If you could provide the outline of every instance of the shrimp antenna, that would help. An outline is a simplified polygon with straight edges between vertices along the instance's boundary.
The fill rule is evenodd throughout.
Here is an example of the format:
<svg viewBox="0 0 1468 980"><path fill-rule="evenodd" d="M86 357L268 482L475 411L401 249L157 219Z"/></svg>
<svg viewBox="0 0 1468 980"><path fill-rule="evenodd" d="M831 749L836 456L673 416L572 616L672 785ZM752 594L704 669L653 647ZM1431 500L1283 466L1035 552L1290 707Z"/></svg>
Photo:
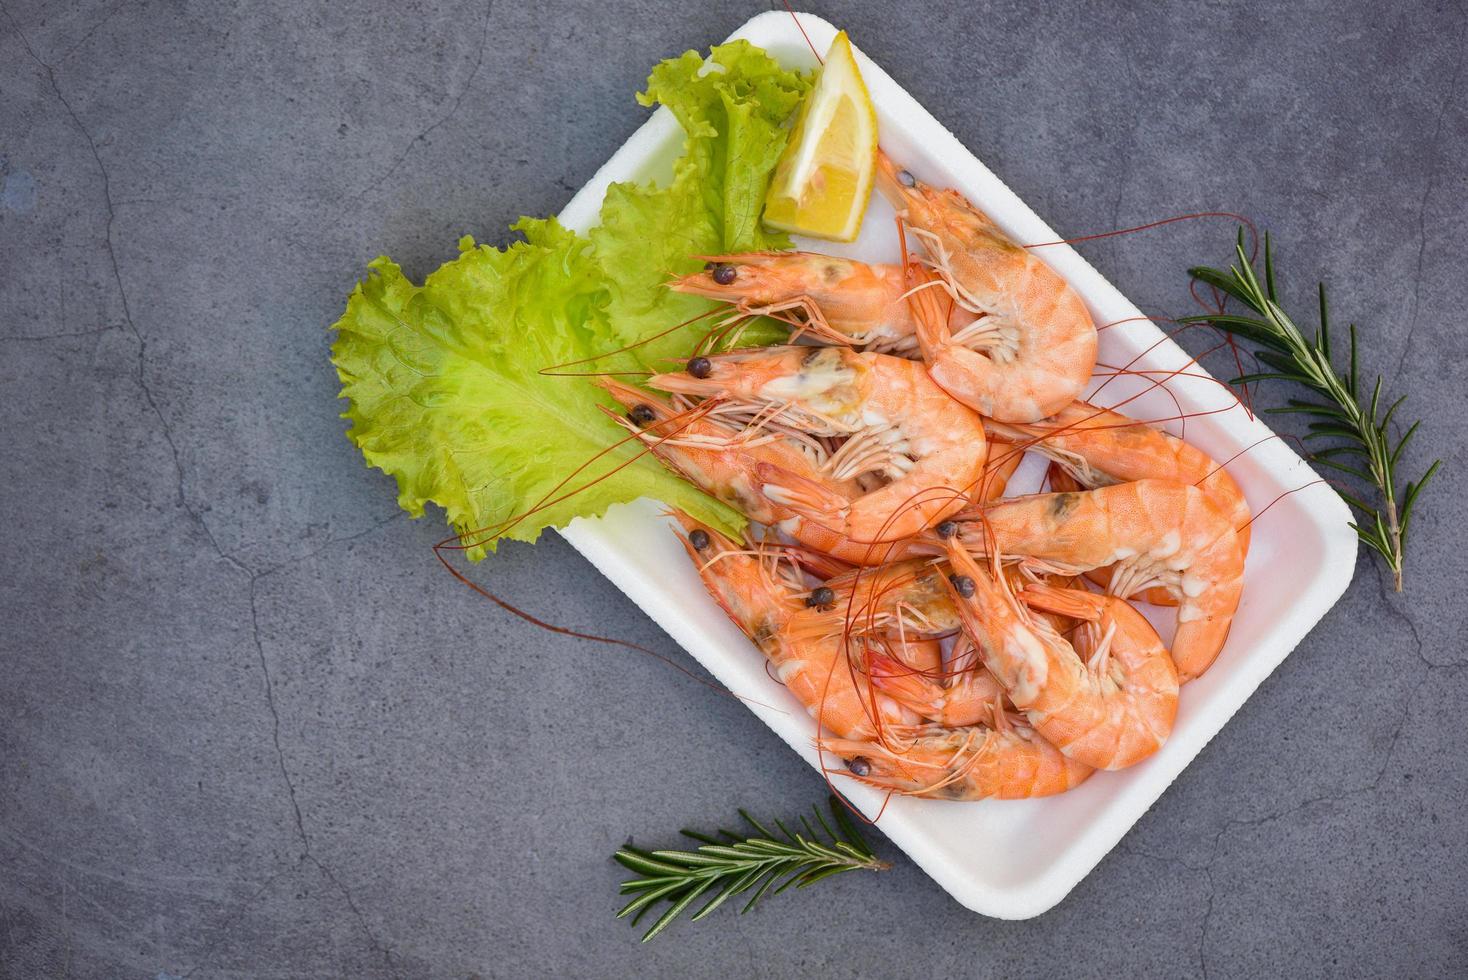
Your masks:
<svg viewBox="0 0 1468 980"><path fill-rule="evenodd" d="M1077 243L1114 237L1143 231L1179 222L1204 218L1227 217L1245 225L1249 230L1252 242L1251 255L1257 250L1258 234L1253 221L1241 214L1225 211L1203 211L1173 216L1134 227L1046 242L1028 244L1021 246L1030 249Z"/></svg>
<svg viewBox="0 0 1468 980"><path fill-rule="evenodd" d="M582 358L548 366L540 369L538 373L543 376L564 377L595 377L613 375L651 375L656 372L641 369L626 371L570 372L561 369L595 362L605 358L637 349L710 317L718 311L719 307L714 306L704 312L696 315L642 339L613 350L598 353Z"/></svg>

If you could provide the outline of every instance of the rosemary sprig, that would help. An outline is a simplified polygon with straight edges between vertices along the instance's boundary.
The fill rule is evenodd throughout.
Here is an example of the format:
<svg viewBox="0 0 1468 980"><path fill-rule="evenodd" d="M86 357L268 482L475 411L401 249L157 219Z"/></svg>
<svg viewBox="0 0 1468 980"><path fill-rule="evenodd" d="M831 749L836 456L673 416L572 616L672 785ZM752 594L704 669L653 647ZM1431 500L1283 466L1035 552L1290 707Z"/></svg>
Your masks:
<svg viewBox="0 0 1468 980"><path fill-rule="evenodd" d="M800 819L805 834L793 833L781 821L775 821L783 840L741 809L738 814L753 828L755 836L742 837L721 829L716 837L684 829L682 834L702 844L695 851L661 850L647 852L627 845L617 851L613 858L640 876L621 883L620 892L637 894L618 914L618 919L632 914L633 925L660 902L671 903L641 939L649 942L705 893L713 896L691 917L694 921L705 917L731 897L754 890L741 912L747 912L773 887L773 895L792 887L802 888L834 875L855 870L884 871L891 865L877 858L834 795L829 803L835 831L818 806L814 808L815 826L804 815Z"/></svg>
<svg viewBox="0 0 1468 980"><path fill-rule="evenodd" d="M1239 301L1256 315L1213 313L1182 318L1184 322L1204 322L1264 347L1255 353L1260 362L1271 369L1234 378L1235 385L1264 380L1290 380L1308 387L1318 399L1290 399L1286 407L1264 409L1272 413L1301 413L1312 417L1306 439L1337 439L1334 444L1311 453L1312 462L1339 471L1374 488L1379 508L1336 485L1336 490L1363 518L1351 524L1363 542L1378 553L1393 573L1396 591L1402 591L1405 549L1414 505L1421 491L1436 472L1442 460L1435 460L1419 480L1407 482L1399 492L1395 467L1421 423L1414 421L1394 443L1388 427L1406 395L1381 410L1382 379L1379 375L1364 405L1358 380L1356 327L1349 326L1349 369L1342 374L1333 367L1328 308L1324 284L1319 285L1319 327L1308 339L1278 304L1270 235L1264 237L1262 284L1247 254L1241 227L1237 247L1238 264L1225 271L1207 267L1190 268L1189 275Z"/></svg>

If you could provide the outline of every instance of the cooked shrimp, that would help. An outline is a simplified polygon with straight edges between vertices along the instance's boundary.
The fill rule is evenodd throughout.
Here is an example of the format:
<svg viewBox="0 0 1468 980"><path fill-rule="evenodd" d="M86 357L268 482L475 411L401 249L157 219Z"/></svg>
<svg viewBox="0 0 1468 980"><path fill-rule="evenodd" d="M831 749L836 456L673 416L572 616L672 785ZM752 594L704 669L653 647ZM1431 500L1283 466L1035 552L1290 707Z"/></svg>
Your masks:
<svg viewBox="0 0 1468 980"><path fill-rule="evenodd" d="M968 326L953 331L948 315L918 317L917 337L932 376L948 393L988 417L1021 422L1044 418L1076 399L1088 381L1096 360L1097 330L1084 302L1061 276L1028 250L1014 243L984 214L953 190L940 190L923 183L879 152L877 186L928 251L932 265L943 277L959 305L978 317ZM932 291L914 293L914 299Z"/></svg>
<svg viewBox="0 0 1468 980"><path fill-rule="evenodd" d="M989 798L1016 799L1059 794L1083 782L1094 770L1058 751L1027 725L1004 720L997 729L981 726L956 729L928 726L900 733L911 740L898 745L851 739L828 739L821 746L846 760L847 767L859 781L907 795L964 801Z"/></svg>
<svg viewBox="0 0 1468 980"><path fill-rule="evenodd" d="M781 473L822 485L826 490L853 500L863 492L855 480L832 479L821 465L830 458L812 439L803 441L778 430L730 422L717 414L701 415L687 411L652 392L609 379L600 379L598 384L629 411L618 421L639 436L657 458L690 482L741 511L753 521L778 528L814 552L808 556L811 565L830 569L831 563L821 560L822 555L850 565L866 565L904 558L915 545L910 540L881 545L851 540L848 536L798 514L765 494L759 468L768 465Z"/></svg>
<svg viewBox="0 0 1468 980"><path fill-rule="evenodd" d="M976 503L985 503L1000 499L1004 496L1009 481L1023 459L1024 448L1013 445L1009 442L989 436L988 441L988 457L982 479L976 491L971 495Z"/></svg>
<svg viewBox="0 0 1468 980"><path fill-rule="evenodd" d="M1039 494L1003 500L985 507L975 521L960 523L961 541L972 554L987 554L992 547L1002 555L1025 558L1034 567L1062 574L1076 574L1092 568L1116 564L1110 591L1124 597L1158 585L1178 599L1178 624L1171 651L1180 681L1199 677L1212 664L1223 647L1242 590L1243 554L1230 519L1197 487L1157 480L1142 480L1083 492Z"/></svg>
<svg viewBox="0 0 1468 980"><path fill-rule="evenodd" d="M984 420L990 437L1007 440L1047 457L1086 489L1145 479L1169 480L1199 487L1232 521L1240 535L1241 545L1246 547L1250 509L1239 486L1222 466L1192 445L1150 424L1077 400L1046 419L1027 424Z"/></svg>
<svg viewBox="0 0 1468 980"><path fill-rule="evenodd" d="M731 303L739 314L748 316L769 315L792 323L801 332L828 343L844 344L887 353L916 354L915 324L906 300L903 268L897 265L872 265L840 257L799 251L750 253L712 257L703 271L675 279L671 289Z"/></svg>
<svg viewBox="0 0 1468 980"><path fill-rule="evenodd" d="M1104 628L1088 662L1045 621L1034 616L989 569L976 563L957 539L950 539L949 558L955 574L950 584L969 635L975 641L986 666L1036 731L1067 756L1094 768L1120 769L1134 764L1156 752L1170 733L1177 706L1178 678L1169 653L1145 619L1119 599L1088 605L1076 594L1041 585L1032 588L1037 595L1061 606L1060 612L1095 611Z"/></svg>
<svg viewBox="0 0 1468 980"><path fill-rule="evenodd" d="M853 482L834 481L822 472L808 447L774 433L748 436L742 423L731 424L714 415L684 411L657 394L611 379L598 379L598 384L629 411L620 422L640 436L658 458L696 485L739 510L752 520L773 525L789 515L759 489L758 468L763 464L775 465L810 479L826 481L827 489L836 494L858 495L861 489Z"/></svg>
<svg viewBox="0 0 1468 980"><path fill-rule="evenodd" d="M1073 474L1057 462L1052 462L1045 473L1050 492L1076 492L1090 488L1075 478ZM1138 599L1154 605L1169 607L1176 606L1178 601L1171 592L1159 586L1139 590L1127 598ZM1109 589L1114 570L1110 565L1088 570L1083 573L1086 578L1104 589ZM1236 530L1242 547L1247 548L1248 534L1247 525L1243 531Z"/></svg>
<svg viewBox="0 0 1468 980"><path fill-rule="evenodd" d="M994 437L1011 440L1052 460L1050 481L1053 491L1086 489L1142 479L1162 479L1198 486L1234 523L1242 550L1247 551L1251 513L1241 489L1225 469L1200 450L1165 431L1112 411L1078 400L1051 417L1032 424L1004 423L986 419L986 430ZM1148 602L1167 605L1175 603L1164 590L1150 589L1144 596ZM1111 580L1109 568L1089 571L1086 576L1104 586Z"/></svg>
<svg viewBox="0 0 1468 980"><path fill-rule="evenodd" d="M955 647L948 672L951 677L946 687L931 675L908 669L906 665L878 653L869 658L869 672L874 687L915 711L930 721L948 728L957 728L985 723L993 719L995 711L1009 709L1007 693L994 676L982 663L968 638L964 636Z"/></svg>
<svg viewBox="0 0 1468 980"><path fill-rule="evenodd" d="M844 560L837 556L800 544L789 544L776 532L780 529L776 528L772 531L767 529L763 537L772 546L782 550L801 568L812 577L823 581L847 575L860 566Z"/></svg>
<svg viewBox="0 0 1468 980"><path fill-rule="evenodd" d="M899 541L932 526L962 508L982 474L988 453L979 415L954 401L932 382L920 363L880 354L855 352L845 348L788 346L726 353L691 359L686 372L656 375L648 382L654 387L691 396L713 397L748 406L755 416L772 419L814 436L847 439L822 465L829 477L840 481L873 473L891 482L853 500L831 491L827 482L770 463L758 469L763 496L851 541L877 544Z"/></svg>
<svg viewBox="0 0 1468 980"><path fill-rule="evenodd" d="M822 727L845 738L878 738L884 726L908 726L920 720L916 714L871 688L863 672L848 661L848 642L840 635L809 638L793 636L786 628L798 616L809 596L797 582L784 573L779 562L744 543L737 543L680 513L674 513L685 532L680 536L707 589L738 627L758 645L774 667L776 675ZM859 645L854 653L865 654Z"/></svg>
<svg viewBox="0 0 1468 980"><path fill-rule="evenodd" d="M889 640L885 645L891 656L905 671L926 676L939 676L943 669L943 659L940 641L933 639L906 639L898 638ZM874 657L868 657L869 673L871 661ZM887 657L888 653L876 653L880 656Z"/></svg>
<svg viewBox="0 0 1468 980"><path fill-rule="evenodd" d="M1130 659L1160 657L1165 662L1159 666L1147 658L1145 670L1169 678L1174 710L1177 685L1175 669L1152 625L1123 600L1116 597L1057 587L1042 583L1029 583L1014 595L1030 609L1033 620L1046 624L1050 633L1058 634L1065 619L1081 620L1070 634L1073 650L1090 669L1092 656L1119 656ZM868 666L874 686L935 723L951 728L979 724L992 717L996 705L1012 706L1002 685L980 661L966 632L950 658L949 683L945 686L928 673L914 671L886 656L873 655ZM1166 738L1166 731L1156 732L1156 747ZM1046 736L1058 743L1054 732ZM1137 747L1146 747L1144 736Z"/></svg>
<svg viewBox="0 0 1468 980"><path fill-rule="evenodd" d="M1043 618L1056 631L1070 634L1072 646L1083 660L1103 652L1109 637L1136 649L1163 645L1149 621L1125 600L1115 595L1091 592L1081 588L1058 586L1048 581L1026 581L1014 594L1036 616Z"/></svg>
<svg viewBox="0 0 1468 980"><path fill-rule="evenodd" d="M804 584L790 565L781 562L776 554L763 552L751 541L737 542L681 511L673 510L671 514L681 528L679 539L696 567L708 592L737 626L761 647L784 628L785 624L803 607Z"/></svg>
<svg viewBox="0 0 1468 980"><path fill-rule="evenodd" d="M919 559L891 563L838 576L823 583L830 599L801 617L800 628L827 634L838 631L864 633L897 634L905 638L930 638L952 633L960 627L957 611L943 583L947 571L928 560Z"/></svg>

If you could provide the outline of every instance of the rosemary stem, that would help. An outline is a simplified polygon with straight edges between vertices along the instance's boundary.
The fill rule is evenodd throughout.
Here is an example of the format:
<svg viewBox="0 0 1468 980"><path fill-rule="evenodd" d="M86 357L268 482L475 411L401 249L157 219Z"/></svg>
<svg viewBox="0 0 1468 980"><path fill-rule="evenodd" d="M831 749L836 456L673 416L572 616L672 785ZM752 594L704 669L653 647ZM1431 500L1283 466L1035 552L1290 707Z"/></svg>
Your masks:
<svg viewBox="0 0 1468 980"><path fill-rule="evenodd" d="M1304 333L1278 302L1271 236L1263 237L1263 277L1258 274L1241 228L1236 245L1237 264L1225 270L1199 266L1190 270L1190 275L1248 309L1230 314L1222 306L1201 316L1184 317L1182 322L1204 322L1256 344L1255 358L1267 369L1238 380L1282 379L1298 383L1320 400L1290 399L1289 407L1274 411L1301 412L1314 417L1304 439L1332 439L1332 445L1308 454L1314 461L1374 487L1376 502L1337 480L1330 483L1357 514L1352 524L1362 544L1377 552L1393 573L1395 591L1402 592L1408 534L1418 496L1440 467L1441 460L1434 460L1418 479L1399 484L1396 464L1420 424L1420 420L1400 431L1394 415L1406 396L1384 406L1381 400L1383 381L1379 376L1369 392L1359 385L1356 326L1349 327L1349 352L1346 369L1337 369L1332 355L1325 285L1319 287L1319 323L1310 336Z"/></svg>
<svg viewBox="0 0 1468 980"><path fill-rule="evenodd" d="M1385 501L1385 507L1388 520L1388 530L1392 543L1395 561L1390 562L1394 576L1395 591L1400 594L1403 590L1403 548L1394 495L1387 495Z"/></svg>
<svg viewBox="0 0 1468 980"><path fill-rule="evenodd" d="M892 864L877 857L834 796L829 800L830 820L816 807L813 821L802 816L793 833L786 824L776 820L777 836L741 809L740 813L755 835L743 838L722 830L717 837L685 829L684 834L701 844L695 851L673 850L641 851L630 844L618 850L613 858L640 877L622 882L621 893L635 895L618 914L619 918L631 915L634 925L658 903L670 903L642 938L643 943L654 938L701 897L706 898L703 907L690 916L696 922L736 895L752 893L744 907L745 911L757 904L766 893L778 894L792 887L801 889L832 876L855 870L886 871Z"/></svg>

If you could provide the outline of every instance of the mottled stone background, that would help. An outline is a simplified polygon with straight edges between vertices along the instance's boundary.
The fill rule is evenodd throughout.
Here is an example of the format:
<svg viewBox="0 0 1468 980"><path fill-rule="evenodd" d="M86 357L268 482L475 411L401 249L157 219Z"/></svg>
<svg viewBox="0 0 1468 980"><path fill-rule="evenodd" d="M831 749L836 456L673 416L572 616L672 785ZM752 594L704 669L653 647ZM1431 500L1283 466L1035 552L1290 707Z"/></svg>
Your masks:
<svg viewBox="0 0 1468 980"><path fill-rule="evenodd" d="M1330 282L1336 311L1361 325L1364 359L1425 421L1408 468L1441 454L1452 462L1418 518L1407 594L1396 597L1364 557L1348 594L1126 839L1059 908L1030 923L992 922L964 911L901 857L892 873L842 878L744 917L725 913L645 947L613 916L619 843L670 844L679 825L727 823L735 806L788 815L823 797L822 781L743 708L648 657L576 645L509 618L450 581L428 552L442 525L399 518L390 484L342 438L326 331L367 260L386 249L419 276L450 255L460 233L500 242L515 215L553 213L646 116L631 97L655 60L717 40L771 3L376 3L34 2L0 1L0 905L0 973L16 977L599 976L1463 976L1468 970L1465 564L1463 248L1468 229L1463 2L808 3L839 24L1059 230L1078 235L1208 207L1244 211L1277 234L1289 303L1307 311L1317 276ZM555 537L499 554L485 572L533 611L685 655ZM1187 264L1228 259L1229 225L1199 222L1083 246L1084 254L1148 311L1185 312Z"/></svg>

